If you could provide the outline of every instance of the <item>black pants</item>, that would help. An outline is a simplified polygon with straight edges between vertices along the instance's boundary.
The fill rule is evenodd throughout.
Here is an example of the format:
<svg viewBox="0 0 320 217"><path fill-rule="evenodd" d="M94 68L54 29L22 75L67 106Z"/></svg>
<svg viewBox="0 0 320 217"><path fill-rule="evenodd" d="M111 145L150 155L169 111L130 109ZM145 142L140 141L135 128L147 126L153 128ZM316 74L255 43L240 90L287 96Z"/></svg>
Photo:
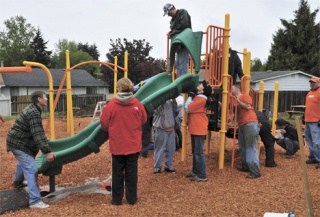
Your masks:
<svg viewBox="0 0 320 217"><path fill-rule="evenodd" d="M112 155L112 203L121 205L124 194L124 185L126 192L126 198L129 204L135 204L137 201L137 187L138 175L137 177L138 171L138 162L139 152L134 154L126 155Z"/></svg>
<svg viewBox="0 0 320 217"><path fill-rule="evenodd" d="M146 123L142 126L142 149L141 153L142 157L146 157L148 156L148 152L149 148L151 134L152 118L148 118Z"/></svg>
<svg viewBox="0 0 320 217"><path fill-rule="evenodd" d="M266 166L270 166L275 164L274 157L274 151L275 153L274 147L274 143L275 143L273 135L271 133L271 129L269 123L266 123L262 122L262 126L261 126L259 134L264 145L266 153Z"/></svg>

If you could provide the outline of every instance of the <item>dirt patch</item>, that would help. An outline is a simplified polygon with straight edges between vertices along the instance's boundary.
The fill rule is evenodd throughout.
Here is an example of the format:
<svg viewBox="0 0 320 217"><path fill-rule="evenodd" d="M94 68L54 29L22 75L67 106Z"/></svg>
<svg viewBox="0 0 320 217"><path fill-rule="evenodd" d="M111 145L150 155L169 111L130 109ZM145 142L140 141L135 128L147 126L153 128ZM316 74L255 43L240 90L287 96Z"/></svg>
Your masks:
<svg viewBox="0 0 320 217"><path fill-rule="evenodd" d="M283 213L291 211L295 212L296 216L307 216L308 214L300 155L300 150L295 159L283 159L285 152L277 146L275 156L278 167L272 168L264 167L265 156L264 149L261 149L260 162L262 178L251 180L245 178L246 174L231 168L231 158L232 140L227 139L224 169L219 169L220 133L213 132L210 144L210 151L206 157L208 181L201 183L190 182L185 176L191 169L192 162L190 136L187 136L187 153L185 161L181 161L181 149L175 153L174 164L177 174L162 173L157 176L153 174L153 152L149 151L149 158L139 158L138 203L133 206L128 204L124 198L122 206L111 206L110 201L110 195L79 193L73 193L55 203L49 201L50 208L42 210L26 209L2 215L4 216L119 216L208 216L249 217L262 216L266 212L276 212ZM64 165L62 173L56 177L56 185L62 187L70 187L82 186L90 177L100 181L106 180L111 174L111 160L107 141L98 154L93 154L70 164ZM12 189L11 185L15 169L15 160L12 154L6 152L5 139L7 133L15 121L11 120L0 124L0 157L1 161L0 168L0 190ZM308 175L315 217L320 217L320 169L316 170L314 165L307 165ZM74 118L75 134L90 124L95 106L84 109L91 113L90 117ZM55 118L55 131L56 139L69 137L66 127L66 118ZM39 186L49 185L49 178L39 174ZM236 159L236 166L239 166L239 159ZM46 136L50 137L50 131ZM45 125L47 120L43 120Z"/></svg>

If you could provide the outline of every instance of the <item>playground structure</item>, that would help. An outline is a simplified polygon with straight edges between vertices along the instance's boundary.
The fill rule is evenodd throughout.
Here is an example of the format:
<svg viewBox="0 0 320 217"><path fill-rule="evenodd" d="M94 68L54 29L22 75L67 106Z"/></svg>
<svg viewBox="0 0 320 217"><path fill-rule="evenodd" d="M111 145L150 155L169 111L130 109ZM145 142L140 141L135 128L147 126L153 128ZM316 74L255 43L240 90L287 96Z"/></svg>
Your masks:
<svg viewBox="0 0 320 217"><path fill-rule="evenodd" d="M168 73L173 74L175 53L180 43L189 51L190 57L189 70L191 74L198 75L201 66L204 72L204 78L211 86L213 90L212 96L214 99L208 107L209 128L205 145L207 155L209 151L211 131L220 131L220 137L219 169L222 169L224 165L224 155L226 136L233 138L232 168L234 160L234 150L237 144L236 135L237 128L236 121L236 107L234 102L235 98L231 95L231 89L233 82L232 78L228 73L228 63L230 28L230 17L228 13L225 16L225 28L209 25L205 32L192 32L191 29L187 29L172 38L167 37L167 50ZM241 86L242 92L250 95L254 102L253 108L262 111L263 105L264 82L260 82L260 90L257 92L250 87L250 67L251 53L245 49L243 51L243 66L244 76L241 80ZM186 111L183 112L182 133L182 160L185 160L186 154L186 137L187 133L186 116ZM201 54L202 38L204 36L205 46L205 52ZM219 113L218 109L218 99L221 99L222 105ZM187 94L184 94L184 101L187 97ZM201 61L201 57L204 57L204 61ZM170 50L169 50L169 43L171 43ZM233 132L231 136L229 132ZM277 112L272 113L277 115Z"/></svg>
<svg viewBox="0 0 320 217"><path fill-rule="evenodd" d="M232 117L232 110L235 108L232 102L233 98L230 93L231 85L231 78L228 73L229 25L230 15L225 15L225 28L209 26L205 32L192 32L191 29L186 29L175 37L171 39L171 46L169 57L168 72L164 72L155 76L147 83L138 90L134 97L140 100L145 107L149 117L151 116L156 108L167 100L175 98L183 92L185 100L188 94L192 89L196 88L199 82L199 73L201 65L201 56L205 57L207 61L204 65L205 74L205 78L214 89L213 95L218 98L222 93L222 99L221 118L218 115L216 102L213 102L212 109L208 111L213 124L213 130L220 131L220 139L219 168L222 169L224 162L224 155L225 139L228 128L236 127L236 124L228 126L229 120L235 120L235 116ZM48 144L56 154L55 161L48 163L44 155L40 154L36 160L39 170L38 172L50 177L50 193L55 190L54 177L62 172L63 165L80 159L92 153L99 153L99 148L108 138L107 133L103 132L98 121L94 122L75 136L73 130L73 122L71 76L71 71L75 68L87 64L103 64L114 72L115 79L114 94L116 94L116 85L118 68L124 71L125 77L127 77L128 69L126 63L124 68L118 66L116 56L114 64L97 61L88 61L70 67L69 51L66 51L66 69L58 90L55 102L53 102L53 89L52 78L50 72L43 64L24 61L25 67L6 67L0 68L0 73L11 72L32 72L31 66L40 67L47 73L49 81L50 116L51 140ZM55 140L54 129L54 110L61 92L66 78L67 104L67 123L68 130L71 134L70 138ZM173 66L175 53L178 44L182 44L187 47L191 57L190 66L191 72L183 75L174 80ZM251 94L256 103L257 92L249 89L250 75L250 53L245 48L243 53L244 57L243 66L245 74L242 84L246 86L242 89ZM186 113L184 113L182 128L183 132L182 161L186 156ZM205 34L206 45L205 53L201 54L202 38ZM208 132L206 144L206 151L209 151L210 129ZM262 102L261 95L263 98L263 89L260 88L259 96L259 102ZM220 118L221 127L217 126ZM262 110L262 103L260 107Z"/></svg>

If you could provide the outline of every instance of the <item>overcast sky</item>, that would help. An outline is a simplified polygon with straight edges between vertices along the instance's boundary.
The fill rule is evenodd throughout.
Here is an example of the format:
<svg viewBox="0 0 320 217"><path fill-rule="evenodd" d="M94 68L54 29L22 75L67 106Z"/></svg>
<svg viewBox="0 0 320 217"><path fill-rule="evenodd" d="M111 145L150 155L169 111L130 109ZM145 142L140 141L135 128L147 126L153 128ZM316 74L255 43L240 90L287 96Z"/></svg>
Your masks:
<svg viewBox="0 0 320 217"><path fill-rule="evenodd" d="M100 53L100 60L105 62L110 46L110 39L125 38L131 41L135 39L146 39L154 49L150 52L152 57L166 59L166 34L169 30L169 23L171 18L167 16L163 17L163 4L170 2L178 9L182 8L187 10L191 16L193 31L206 31L207 26L212 25L224 28L225 14L230 14L230 22L231 30L230 45L234 49L242 52L245 47L251 52L251 58L259 58L263 61L267 60L272 41L272 36L281 26L280 18L290 20L294 18L294 11L298 9L300 0L199 0L195 1L177 0L171 1L153 0L52 0L0 0L0 30L4 31L4 21L18 15L23 17L36 28L40 27L44 40L48 41L48 50L54 50L59 39L65 38L70 41L86 43L87 42L91 45L95 43ZM312 12L320 6L320 0L308 0ZM316 22L320 22L320 11L317 15Z"/></svg>

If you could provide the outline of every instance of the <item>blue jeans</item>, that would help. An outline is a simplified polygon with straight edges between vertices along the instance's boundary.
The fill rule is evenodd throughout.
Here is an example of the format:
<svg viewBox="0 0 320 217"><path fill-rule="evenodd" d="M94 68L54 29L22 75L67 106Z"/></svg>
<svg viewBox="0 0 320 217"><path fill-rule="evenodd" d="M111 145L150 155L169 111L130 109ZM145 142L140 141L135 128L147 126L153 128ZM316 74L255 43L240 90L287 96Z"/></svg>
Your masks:
<svg viewBox="0 0 320 217"><path fill-rule="evenodd" d="M164 153L166 153L165 160L165 168L172 169L174 153L175 153L175 131L167 132L160 128L155 127L154 130L154 168L160 168L161 170L162 161Z"/></svg>
<svg viewBox="0 0 320 217"><path fill-rule="evenodd" d="M242 167L249 170L251 175L261 175L260 172L259 154L258 151L258 137L260 129L258 126L258 122L250 122L248 123L243 125L239 127L239 132L238 139L240 150L241 159L242 163Z"/></svg>
<svg viewBox="0 0 320 217"><path fill-rule="evenodd" d="M188 73L189 54L188 50L182 45L181 44L181 48L178 53L177 51L176 67L178 71L178 75L180 76L184 74Z"/></svg>
<svg viewBox="0 0 320 217"><path fill-rule="evenodd" d="M20 150L16 150L12 151L14 155L17 160L16 171L14 178L14 183L19 184L17 183L22 183L25 176L28 185L29 195L29 204L31 205L40 202L40 191L37 182L38 169L34 159L33 157Z"/></svg>
<svg viewBox="0 0 320 217"><path fill-rule="evenodd" d="M204 142L205 136L199 135L191 135L192 150L193 158L193 163L192 172L198 176L200 178L207 178L206 173L206 161L204 151Z"/></svg>
<svg viewBox="0 0 320 217"><path fill-rule="evenodd" d="M307 144L309 148L309 154L308 158L312 160L316 160L316 161L320 162L320 128L317 123L310 122L306 122L305 125L305 139Z"/></svg>
<svg viewBox="0 0 320 217"><path fill-rule="evenodd" d="M293 140L287 137L283 138L285 139L276 140L276 143L280 145L282 148L286 150L286 155L294 155L299 149L299 144L298 140Z"/></svg>

